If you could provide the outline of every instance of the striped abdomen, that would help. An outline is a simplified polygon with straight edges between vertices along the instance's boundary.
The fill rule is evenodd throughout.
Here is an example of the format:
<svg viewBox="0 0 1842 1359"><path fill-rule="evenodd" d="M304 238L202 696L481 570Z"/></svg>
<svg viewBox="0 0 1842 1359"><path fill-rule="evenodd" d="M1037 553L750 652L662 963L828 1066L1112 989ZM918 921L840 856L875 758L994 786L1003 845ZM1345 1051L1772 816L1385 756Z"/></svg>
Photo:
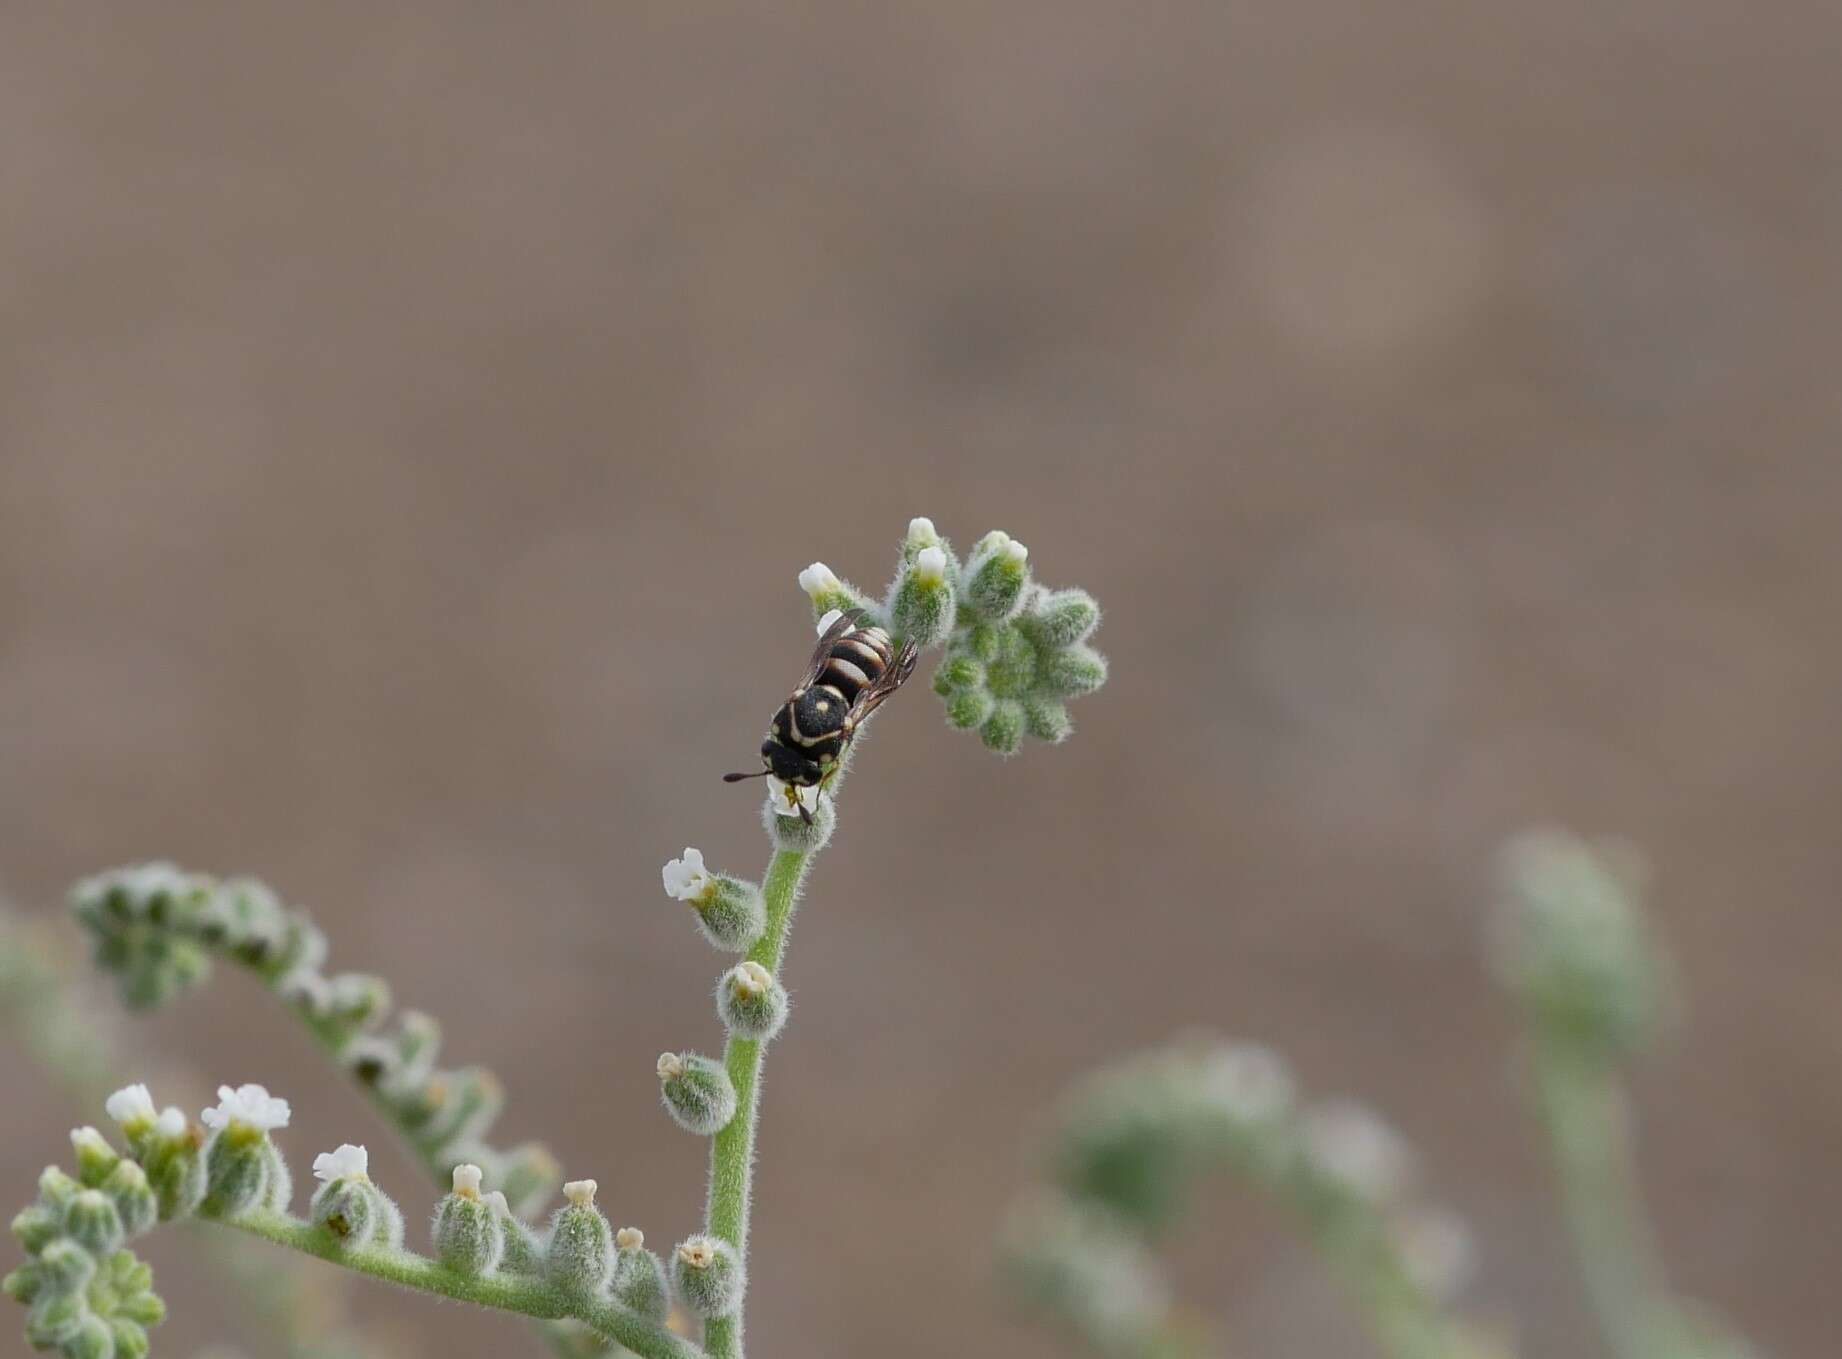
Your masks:
<svg viewBox="0 0 1842 1359"><path fill-rule="evenodd" d="M885 673L894 659L894 647L887 633L875 626L854 630L832 643L812 683L794 692L775 720L775 733L783 740L800 747L808 757L825 764L835 760L852 733L850 715L860 695Z"/></svg>

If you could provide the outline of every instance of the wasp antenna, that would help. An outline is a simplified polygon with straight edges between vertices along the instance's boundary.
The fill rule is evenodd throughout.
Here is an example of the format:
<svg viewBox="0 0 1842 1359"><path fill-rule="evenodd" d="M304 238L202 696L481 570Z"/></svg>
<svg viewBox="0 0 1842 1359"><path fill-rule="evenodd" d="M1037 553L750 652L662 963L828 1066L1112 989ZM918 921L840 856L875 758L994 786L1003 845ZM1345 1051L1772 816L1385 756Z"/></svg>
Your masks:
<svg viewBox="0 0 1842 1359"><path fill-rule="evenodd" d="M724 782L731 783L755 777L765 776L769 772L766 768L749 772L737 772L725 774L722 778Z"/></svg>

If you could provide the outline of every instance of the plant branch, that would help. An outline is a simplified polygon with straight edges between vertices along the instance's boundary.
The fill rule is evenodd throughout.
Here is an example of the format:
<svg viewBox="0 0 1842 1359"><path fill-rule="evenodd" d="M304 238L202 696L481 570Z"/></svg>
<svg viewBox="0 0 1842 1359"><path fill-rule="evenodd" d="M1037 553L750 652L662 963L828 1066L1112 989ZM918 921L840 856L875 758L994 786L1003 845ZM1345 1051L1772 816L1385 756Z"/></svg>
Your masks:
<svg viewBox="0 0 1842 1359"><path fill-rule="evenodd" d="M260 1210L235 1219L211 1219L221 1225L332 1263L355 1273L414 1290L542 1320L574 1319L645 1359L703 1359L703 1351L669 1330L605 1299L574 1301L537 1278L502 1274L472 1279L407 1250L373 1246L348 1251L312 1224L295 1216Z"/></svg>

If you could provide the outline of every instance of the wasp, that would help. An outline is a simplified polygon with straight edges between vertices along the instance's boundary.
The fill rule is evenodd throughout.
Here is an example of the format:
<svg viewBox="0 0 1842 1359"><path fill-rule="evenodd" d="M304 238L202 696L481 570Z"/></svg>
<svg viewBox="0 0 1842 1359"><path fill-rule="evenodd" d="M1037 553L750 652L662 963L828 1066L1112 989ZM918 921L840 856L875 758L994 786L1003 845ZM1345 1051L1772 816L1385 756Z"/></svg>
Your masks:
<svg viewBox="0 0 1842 1359"><path fill-rule="evenodd" d="M838 769L844 751L868 717L913 674L919 649L910 641L898 649L886 630L876 626L857 627L865 611L853 608L839 615L821 634L806 671L786 701L775 712L760 751L764 766L761 770L726 774L725 782L769 775L797 788L820 786ZM813 817L802 802L799 813L809 825Z"/></svg>

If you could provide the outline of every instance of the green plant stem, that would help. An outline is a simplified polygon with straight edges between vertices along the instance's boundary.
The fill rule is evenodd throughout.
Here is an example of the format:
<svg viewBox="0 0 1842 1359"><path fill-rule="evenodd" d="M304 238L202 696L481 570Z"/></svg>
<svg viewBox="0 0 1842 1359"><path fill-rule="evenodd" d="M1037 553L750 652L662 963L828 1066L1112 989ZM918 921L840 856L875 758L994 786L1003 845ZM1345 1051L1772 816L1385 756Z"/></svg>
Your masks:
<svg viewBox="0 0 1842 1359"><path fill-rule="evenodd" d="M731 1037L725 1049L725 1066L737 1093L737 1114L713 1139L706 1230L733 1245L746 1263L755 1139L765 1044L759 1041ZM762 887L767 919L765 931L747 957L779 976L792 917L814 850L782 848L774 854ZM704 1343L713 1359L740 1359L743 1354L743 1319L741 1312L708 1322Z"/></svg>
<svg viewBox="0 0 1842 1359"><path fill-rule="evenodd" d="M1644 1336L1664 1296L1661 1274L1636 1181L1624 1097L1609 1063L1537 1035L1534 1054L1536 1087L1542 1115L1553 1144L1563 1209L1584 1283L1609 1349L1621 1359L1638 1359L1649 1350Z"/></svg>
<svg viewBox="0 0 1842 1359"><path fill-rule="evenodd" d="M574 1300L537 1279L513 1275L468 1278L434 1261L402 1249L377 1246L348 1251L311 1223L291 1215L262 1211L231 1219L215 1219L219 1224L337 1265L347 1270L406 1288L543 1320L575 1319L602 1335L623 1345L643 1359L703 1359L703 1351L669 1330L605 1299Z"/></svg>

